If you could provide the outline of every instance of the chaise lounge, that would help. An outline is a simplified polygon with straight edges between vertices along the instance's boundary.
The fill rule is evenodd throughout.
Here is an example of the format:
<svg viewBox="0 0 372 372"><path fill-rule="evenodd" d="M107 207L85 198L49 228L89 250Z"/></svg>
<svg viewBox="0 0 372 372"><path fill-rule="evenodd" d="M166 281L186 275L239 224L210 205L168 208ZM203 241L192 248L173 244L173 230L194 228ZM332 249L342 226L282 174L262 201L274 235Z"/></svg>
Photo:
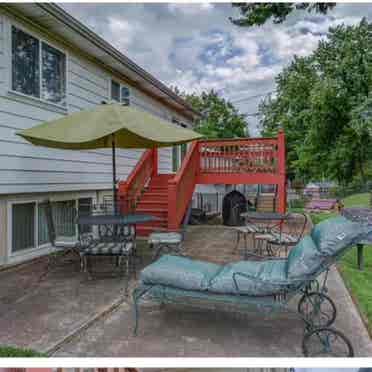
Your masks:
<svg viewBox="0 0 372 372"><path fill-rule="evenodd" d="M296 314L304 321L305 329L302 345L304 356L353 356L354 352L351 343L343 333L331 327L336 318L336 306L327 294L327 278L330 267L350 248L365 237L368 232L365 226L340 216L324 221L313 228L310 234L304 237L291 251L287 259L274 258L257 261L243 261L220 265L179 256L165 255L145 268L141 273L141 283L133 292L135 319L135 335L138 328L139 303L142 298L149 297L163 303L177 303L200 306L204 303L226 303L242 308L255 308L260 311L272 312L276 310L295 311L287 306L291 298L302 293Z"/></svg>

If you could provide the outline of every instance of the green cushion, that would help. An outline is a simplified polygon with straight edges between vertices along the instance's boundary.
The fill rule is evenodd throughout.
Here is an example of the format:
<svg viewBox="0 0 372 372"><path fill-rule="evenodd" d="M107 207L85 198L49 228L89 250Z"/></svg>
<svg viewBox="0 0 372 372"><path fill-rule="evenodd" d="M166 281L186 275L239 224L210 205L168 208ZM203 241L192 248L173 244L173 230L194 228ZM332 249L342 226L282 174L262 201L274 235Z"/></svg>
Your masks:
<svg viewBox="0 0 372 372"><path fill-rule="evenodd" d="M288 279L303 277L314 273L318 269L325 259L326 256L321 253L318 249L313 240L310 236L305 236L296 246L292 248L288 256L286 268L287 275Z"/></svg>
<svg viewBox="0 0 372 372"><path fill-rule="evenodd" d="M266 261L242 261L225 265L221 271L211 280L208 290L215 293L234 294L239 293L254 296L265 296L278 293L287 287L286 282L286 260L268 260ZM238 285L238 291L234 281L234 273L242 273L251 276L250 278L235 275L236 281Z"/></svg>
<svg viewBox="0 0 372 372"><path fill-rule="evenodd" d="M311 236L319 251L325 255L332 256L339 254L342 250L357 243L365 237L366 233L366 229L360 224L349 220L342 216L336 216L338 217L331 218L321 222L314 227L311 232Z"/></svg>
<svg viewBox="0 0 372 372"><path fill-rule="evenodd" d="M212 263L194 260L184 257L169 255L163 255L162 257L142 270L140 277L142 282L145 284L157 284L190 290L207 290L210 281L217 273L220 270L221 266Z"/></svg>

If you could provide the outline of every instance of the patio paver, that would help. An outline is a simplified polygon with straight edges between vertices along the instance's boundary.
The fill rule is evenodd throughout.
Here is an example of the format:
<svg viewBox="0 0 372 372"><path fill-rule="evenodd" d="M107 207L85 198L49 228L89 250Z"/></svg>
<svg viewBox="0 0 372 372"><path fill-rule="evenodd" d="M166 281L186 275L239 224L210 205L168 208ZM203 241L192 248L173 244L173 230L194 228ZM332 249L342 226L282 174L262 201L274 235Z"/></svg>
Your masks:
<svg viewBox="0 0 372 372"><path fill-rule="evenodd" d="M302 356L301 347L303 324L293 315L282 313L265 319L256 313L244 314L186 308L179 306L166 306L162 308L149 302L141 312L139 334L136 338L132 335L133 315L127 304L83 333L78 339L66 345L54 355L59 356L88 356L135 357L200 357L204 356L227 357L251 357L275 356L279 357ZM330 294L335 301L338 309L338 318L335 326L347 334L354 346L357 356L372 356L372 343L361 319L337 271L332 269L329 280ZM221 227L199 226L190 228L185 243L187 254L217 262L224 262L235 259L240 257L231 253L235 234L230 230Z"/></svg>
<svg viewBox="0 0 372 372"><path fill-rule="evenodd" d="M40 351L47 350L114 302L123 299L123 303L85 330L75 335L70 341L63 344L53 355L60 356L158 357L163 356L238 356L242 357L285 356L301 356L301 344L303 329L302 322L292 315L284 313L265 319L257 313L244 314L169 306L162 308L148 300L141 311L139 334L136 338L132 334L133 316L130 298L123 298L124 281L117 279L107 279L88 281L72 265L59 268L37 286L32 282L42 271L44 264L40 261L11 272L0 272L0 281L2 285L0 292L0 344L16 345L33 348ZM225 262L239 259L239 255L232 253L236 237L234 231L218 226L192 226L186 235L185 247L188 255L216 262ZM330 275L329 282L330 295L335 300L338 311L336 326L350 338L358 356L372 356L372 343L355 307L337 271L333 270ZM137 284L133 279L130 288Z"/></svg>

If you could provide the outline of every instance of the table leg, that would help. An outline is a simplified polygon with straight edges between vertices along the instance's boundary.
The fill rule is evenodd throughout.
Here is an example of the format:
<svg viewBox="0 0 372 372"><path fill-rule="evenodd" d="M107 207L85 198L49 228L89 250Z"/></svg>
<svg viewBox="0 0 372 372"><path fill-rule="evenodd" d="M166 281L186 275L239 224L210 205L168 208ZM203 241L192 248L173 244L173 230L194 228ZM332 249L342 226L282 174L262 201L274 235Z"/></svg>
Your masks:
<svg viewBox="0 0 372 372"><path fill-rule="evenodd" d="M364 245L362 244L357 244L357 261L358 269L360 270L364 270L364 258L363 253Z"/></svg>

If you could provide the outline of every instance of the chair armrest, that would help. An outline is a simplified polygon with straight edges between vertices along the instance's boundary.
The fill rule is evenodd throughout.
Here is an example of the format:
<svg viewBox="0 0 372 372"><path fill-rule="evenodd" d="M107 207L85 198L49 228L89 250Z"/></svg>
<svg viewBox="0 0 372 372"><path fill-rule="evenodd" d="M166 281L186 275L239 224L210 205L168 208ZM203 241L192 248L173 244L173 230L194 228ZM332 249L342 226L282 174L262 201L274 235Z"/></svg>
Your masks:
<svg viewBox="0 0 372 372"><path fill-rule="evenodd" d="M233 273L233 279L235 287L238 293L241 294L241 291L238 284L237 277L241 277L259 282L263 284L273 284L273 282L268 280L264 280L248 274L240 272L237 272ZM280 281L276 280L274 284L277 284L289 287L292 285L309 282L315 279L312 276L311 278L291 279L293 280Z"/></svg>

